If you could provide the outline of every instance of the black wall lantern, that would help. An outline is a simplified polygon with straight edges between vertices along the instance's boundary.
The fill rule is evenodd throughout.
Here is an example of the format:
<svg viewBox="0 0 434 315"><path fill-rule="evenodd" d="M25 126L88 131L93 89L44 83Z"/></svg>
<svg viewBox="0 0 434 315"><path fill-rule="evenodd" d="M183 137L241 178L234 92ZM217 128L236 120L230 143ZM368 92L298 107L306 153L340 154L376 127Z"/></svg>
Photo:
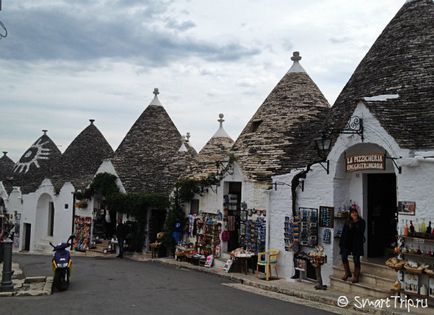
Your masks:
<svg viewBox="0 0 434 315"><path fill-rule="evenodd" d="M328 132L323 131L320 137L314 139L318 155L321 159L321 161L315 162L322 166L325 171L329 174L329 160L326 159L331 148L332 141L331 136L333 134L354 134L360 136L363 143L364 139L364 134L363 119L357 116L352 116L344 128L340 130L333 129L329 129Z"/></svg>
<svg viewBox="0 0 434 315"><path fill-rule="evenodd" d="M331 138L327 136L325 132L323 132L321 137L316 138L314 139L315 143L315 145L318 155L321 159L320 161L316 162L317 163L321 165L325 171L329 174L329 160L327 160L327 156L331 147Z"/></svg>

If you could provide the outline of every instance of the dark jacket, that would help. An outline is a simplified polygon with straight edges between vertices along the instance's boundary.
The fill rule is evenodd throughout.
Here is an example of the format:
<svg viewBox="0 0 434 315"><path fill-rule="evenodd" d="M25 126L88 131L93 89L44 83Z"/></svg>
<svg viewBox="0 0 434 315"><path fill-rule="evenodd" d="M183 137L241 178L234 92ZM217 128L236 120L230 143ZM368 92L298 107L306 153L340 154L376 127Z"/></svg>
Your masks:
<svg viewBox="0 0 434 315"><path fill-rule="evenodd" d="M128 233L128 229L126 225L122 223L119 223L116 229L116 235L118 239L120 239L124 240L126 237Z"/></svg>
<svg viewBox="0 0 434 315"><path fill-rule="evenodd" d="M364 256L364 245L365 239L364 235L366 223L361 217L357 222L347 221L343 228L341 237L339 245L340 247L340 254L351 254L354 256Z"/></svg>

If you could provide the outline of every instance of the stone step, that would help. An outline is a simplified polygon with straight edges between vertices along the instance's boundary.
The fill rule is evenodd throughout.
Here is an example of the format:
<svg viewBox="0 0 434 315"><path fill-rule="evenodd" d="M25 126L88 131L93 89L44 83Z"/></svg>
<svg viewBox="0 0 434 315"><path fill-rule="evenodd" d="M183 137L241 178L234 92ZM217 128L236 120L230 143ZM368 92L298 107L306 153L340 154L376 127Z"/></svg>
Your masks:
<svg viewBox="0 0 434 315"><path fill-rule="evenodd" d="M362 269L362 271L360 277L360 282L367 285L383 288L387 289L391 287L392 287L392 285L396 280L396 275L394 275L394 278L388 277L383 277L368 273ZM333 276L339 279L343 278L344 272L343 268L342 270L338 268L334 268L334 271Z"/></svg>
<svg viewBox="0 0 434 315"><path fill-rule="evenodd" d="M397 276L396 275L396 271L384 265L372 263L366 261L362 261L361 264L361 269L362 273L376 276L387 279L395 280ZM336 271L342 271L342 273L344 269L342 264L340 264L332 267ZM352 271L354 267L354 265L350 260L350 267Z"/></svg>
<svg viewBox="0 0 434 315"><path fill-rule="evenodd" d="M331 287L336 290L348 293L352 295L356 295L364 297L370 297L383 298L390 297L390 289L377 287L375 286L363 283L356 283L352 284L350 280L344 281L337 277L333 276L330 277L331 283Z"/></svg>

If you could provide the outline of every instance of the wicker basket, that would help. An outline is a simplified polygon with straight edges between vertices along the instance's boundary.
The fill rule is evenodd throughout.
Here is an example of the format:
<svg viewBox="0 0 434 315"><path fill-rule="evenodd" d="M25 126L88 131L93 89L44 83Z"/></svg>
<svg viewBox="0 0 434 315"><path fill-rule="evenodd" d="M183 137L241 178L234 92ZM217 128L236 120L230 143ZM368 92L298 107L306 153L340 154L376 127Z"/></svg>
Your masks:
<svg viewBox="0 0 434 315"><path fill-rule="evenodd" d="M404 265L405 270L408 272L415 274L422 274L422 273L424 269L422 269L411 267L407 265Z"/></svg>
<svg viewBox="0 0 434 315"><path fill-rule="evenodd" d="M406 262L405 260L399 261L396 263L392 257L385 262L385 265L397 271L402 269L404 266Z"/></svg>

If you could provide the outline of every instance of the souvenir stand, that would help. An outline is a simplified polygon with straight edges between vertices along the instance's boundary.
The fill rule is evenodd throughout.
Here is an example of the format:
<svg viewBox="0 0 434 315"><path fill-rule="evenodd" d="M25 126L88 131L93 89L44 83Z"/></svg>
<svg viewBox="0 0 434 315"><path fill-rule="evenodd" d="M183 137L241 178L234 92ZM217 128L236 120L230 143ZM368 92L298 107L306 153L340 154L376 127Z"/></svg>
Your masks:
<svg viewBox="0 0 434 315"><path fill-rule="evenodd" d="M325 289L319 276L321 265L325 263L327 259L322 247L318 247L318 240L320 217L319 219L318 209L314 208L306 208L300 207L294 217L285 217L284 228L284 233L285 251L294 251L294 268L298 271L299 277L298 281L307 280L318 280L317 289ZM328 211L326 214L323 210L321 221L323 225L327 222L329 227L331 219ZM324 237L327 242L331 231L326 230Z"/></svg>
<svg viewBox="0 0 434 315"><path fill-rule="evenodd" d="M256 254L259 252L265 251L266 227L266 210L262 209L261 210L257 209L242 209L240 216L240 245L245 249L252 252Z"/></svg>
<svg viewBox="0 0 434 315"><path fill-rule="evenodd" d="M224 224L223 226L224 232L223 241L226 242L228 251L232 251L240 246L239 239L240 216L241 208L240 196L237 194L230 194L224 195L224 199L223 206L224 216L223 220Z"/></svg>
<svg viewBox="0 0 434 315"><path fill-rule="evenodd" d="M393 285L392 290L399 294L404 299L408 297L419 298L426 298L429 305L434 306L434 232L430 221L427 227L420 224L414 225L412 221L408 225L408 219L405 225L400 232L395 250L396 256L391 258L386 261L386 265L397 271L397 280Z"/></svg>
<svg viewBox="0 0 434 315"><path fill-rule="evenodd" d="M92 217L75 216L74 221L75 236L73 246L74 249L78 251L85 251L89 249L90 237L91 228L92 222Z"/></svg>
<svg viewBox="0 0 434 315"><path fill-rule="evenodd" d="M189 223L188 230L187 240L177 245L175 253L175 258L178 260L184 260L195 264L202 265L208 264L207 266L211 267L212 261L215 257L220 257L221 251L221 241L220 237L222 229L222 222L218 214L206 213L203 212L199 215L189 215L188 220Z"/></svg>
<svg viewBox="0 0 434 315"><path fill-rule="evenodd" d="M249 268L255 271L258 253L265 251L266 229L266 209L248 209L246 204L242 202L242 209L240 213L239 243L241 247L231 251L231 257L239 266L241 271L246 273Z"/></svg>

